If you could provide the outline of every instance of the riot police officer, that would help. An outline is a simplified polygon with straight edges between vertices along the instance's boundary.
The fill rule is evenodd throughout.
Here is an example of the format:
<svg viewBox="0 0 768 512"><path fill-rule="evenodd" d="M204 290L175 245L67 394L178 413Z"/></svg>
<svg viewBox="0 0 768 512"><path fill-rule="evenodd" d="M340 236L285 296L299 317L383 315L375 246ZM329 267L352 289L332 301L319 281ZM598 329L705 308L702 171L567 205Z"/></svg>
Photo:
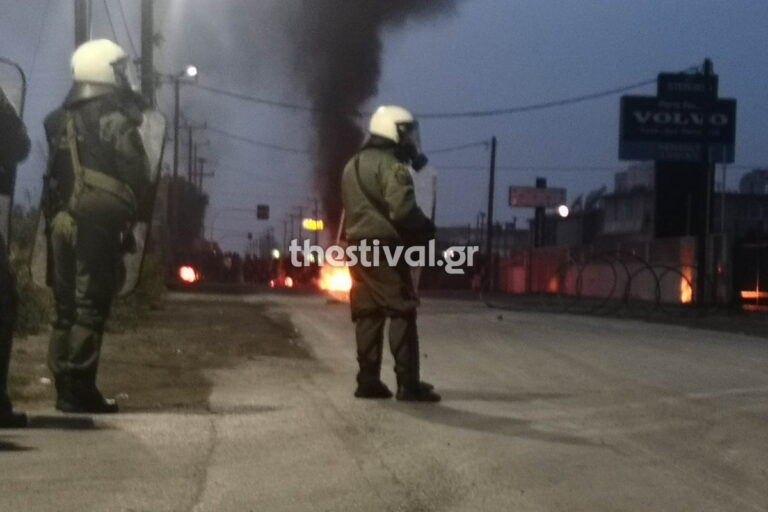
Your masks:
<svg viewBox="0 0 768 512"><path fill-rule="evenodd" d="M117 413L117 404L112 399L105 399L95 384L105 324L109 315L112 301L120 286L122 254L130 246L132 225L136 220L138 205L144 199L149 187L149 163L139 132L142 121L141 100L131 87L128 75L129 58L121 47L109 40L94 40L81 45L72 56L73 85L61 108L50 114L44 122L51 152L45 202L53 264L52 284L56 308L56 316L49 347L48 365L54 375L57 394L56 408L64 412Z"/></svg>
<svg viewBox="0 0 768 512"><path fill-rule="evenodd" d="M9 264L6 243L0 230L0 428L23 427L26 423L26 415L14 413L7 391L7 380L11 353L13 333L18 301L14 277ZM0 88L0 194L11 197L16 165L28 156L30 148L30 142L22 122Z"/></svg>
<svg viewBox="0 0 768 512"><path fill-rule="evenodd" d="M398 246L423 244L434 237L435 227L417 205L409 167L419 170L428 163L420 148L418 123L407 109L395 106L382 106L371 116L370 135L363 148L345 167L342 179L342 196L346 215L345 232L350 245L359 245L364 241L369 245ZM359 369L355 396L359 398L392 398L392 393L380 379L385 322L389 319L389 342L395 361L398 400L435 402L441 400L431 385L420 380L419 343L416 320L416 311L419 301L412 282L410 266L401 258L394 266L382 257L378 267L354 265L350 268L353 284L350 297L352 318L355 325Z"/></svg>

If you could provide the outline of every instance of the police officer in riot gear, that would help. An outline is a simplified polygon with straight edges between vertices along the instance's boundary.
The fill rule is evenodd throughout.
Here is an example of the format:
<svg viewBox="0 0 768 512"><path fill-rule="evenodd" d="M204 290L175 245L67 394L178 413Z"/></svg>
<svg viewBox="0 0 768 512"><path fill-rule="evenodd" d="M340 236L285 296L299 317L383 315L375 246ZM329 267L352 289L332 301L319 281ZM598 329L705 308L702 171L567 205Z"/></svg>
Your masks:
<svg viewBox="0 0 768 512"><path fill-rule="evenodd" d="M0 428L11 428L26 426L26 415L14 413L7 393L7 382L12 344L12 339L18 303L14 276L9 264L6 243L0 230ZM13 194L12 189L16 165L28 156L30 148L30 142L22 122L0 88L0 193L9 197Z"/></svg>
<svg viewBox="0 0 768 512"><path fill-rule="evenodd" d="M370 247L376 240L382 246L423 245L434 237L435 226L417 205L409 167L419 170L428 163L420 148L418 123L408 110L394 106L382 106L373 114L370 124L370 136L361 151L347 164L342 177L342 194L346 217L346 238L352 246L365 241ZM359 370L355 395L359 398L391 398L392 394L380 377L385 322L389 319L389 342L395 361L398 400L434 402L441 400L431 385L420 380L419 347L416 319L416 311L419 301L412 281L410 268L403 259L392 266L383 257L378 268L355 265L350 268L353 284L350 297L352 318L355 324Z"/></svg>
<svg viewBox="0 0 768 512"><path fill-rule="evenodd" d="M72 56L73 85L62 107L49 115L44 122L51 152L44 200L53 266L51 279L56 305L56 317L50 342L48 362L55 379L57 396L56 408L65 412L109 413L118 411L114 400L105 399L96 386L97 371L104 330L113 299L120 285L122 254L131 247L131 228L136 219L139 203L144 200L149 188L149 164L138 129L142 122L142 105L139 96L131 89L127 71L130 60L122 48L109 40L94 40L81 45Z"/></svg>

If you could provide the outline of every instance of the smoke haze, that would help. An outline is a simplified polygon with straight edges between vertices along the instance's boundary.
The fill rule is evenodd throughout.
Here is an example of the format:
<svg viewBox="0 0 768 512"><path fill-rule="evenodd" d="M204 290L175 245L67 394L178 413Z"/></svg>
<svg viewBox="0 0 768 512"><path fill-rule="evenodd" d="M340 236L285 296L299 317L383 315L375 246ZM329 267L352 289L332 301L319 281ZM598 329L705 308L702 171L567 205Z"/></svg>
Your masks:
<svg viewBox="0 0 768 512"><path fill-rule="evenodd" d="M315 181L322 198L324 209L332 220L338 219L340 211L339 194L341 171L348 160L359 147L364 137L358 118L362 106L378 92L383 47L382 36L385 29L402 25L411 20L418 21L436 15L450 13L455 9L456 0L394 0L382 1L366 0L351 2L347 0L306 0L285 3L292 6L287 28L296 36L292 41L294 70L314 108L313 121L316 137Z"/></svg>

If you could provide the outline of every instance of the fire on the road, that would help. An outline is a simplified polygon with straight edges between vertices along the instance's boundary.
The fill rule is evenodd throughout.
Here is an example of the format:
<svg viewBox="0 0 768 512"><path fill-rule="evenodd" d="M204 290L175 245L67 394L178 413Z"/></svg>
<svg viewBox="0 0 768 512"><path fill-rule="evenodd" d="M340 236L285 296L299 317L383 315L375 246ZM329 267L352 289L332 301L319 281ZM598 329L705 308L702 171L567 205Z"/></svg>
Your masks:
<svg viewBox="0 0 768 512"><path fill-rule="evenodd" d="M337 267L326 265L320 269L319 288L338 300L349 301L349 293L352 287L352 281L349 269L347 266Z"/></svg>
<svg viewBox="0 0 768 512"><path fill-rule="evenodd" d="M189 265L184 265L179 268L178 272L178 276L181 281L187 284L194 284L200 281L200 275L195 268Z"/></svg>

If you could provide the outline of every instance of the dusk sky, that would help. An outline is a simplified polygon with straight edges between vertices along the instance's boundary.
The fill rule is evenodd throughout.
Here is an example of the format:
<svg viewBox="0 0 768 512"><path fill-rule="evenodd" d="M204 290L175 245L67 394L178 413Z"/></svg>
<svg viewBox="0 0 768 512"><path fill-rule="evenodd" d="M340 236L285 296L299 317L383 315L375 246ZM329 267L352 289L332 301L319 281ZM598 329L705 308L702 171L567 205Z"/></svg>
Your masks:
<svg viewBox="0 0 768 512"><path fill-rule="evenodd" d="M728 173L731 188L747 167L768 166L768 2L761 0L458 0L456 10L428 18L420 17L386 31L379 94L364 108L373 109L379 103L401 104L418 113L469 111L520 106L592 93L654 78L659 72L684 70L711 58L720 77L720 96L738 99L736 165ZM619 95L569 106L492 118L422 121L425 149L449 147L499 137L496 215L500 221L528 218L530 212L508 208L506 190L511 185L532 185L536 176L548 177L550 185L568 188L569 201L605 184L612 190L614 173L630 164L618 160ZM165 38L156 67L163 72L177 72L190 63L200 67L200 84L278 101L307 104L304 85L296 80L297 56L288 50L293 33L286 21L287 5L301 8L301 0L158 0L157 29ZM254 208L257 203L270 203L275 228L282 233L282 220L299 205L309 208L316 193L312 183L313 157L251 146L210 132L199 136L211 143L202 149L216 175L205 183L211 199L209 219L218 213L215 236L226 248L243 249L245 232L258 233L271 224L256 222L254 216L225 208ZM17 199L37 201L45 159L42 118L60 103L70 85L68 63L73 43L72 0L0 0L0 54L19 62L30 76L27 122L35 144L34 154L20 169ZM259 141L312 152L314 133L309 114L244 102L186 86L181 91L184 118ZM433 156L439 174L438 225L474 224L477 213L486 208L488 152L481 147ZM93 37L113 37L101 0L94 1ZM134 44L139 45L139 0L122 0ZM107 0L119 43L131 51L117 0ZM161 95L162 107L171 118L171 104L167 86ZM645 86L632 94L655 94L655 86Z"/></svg>

